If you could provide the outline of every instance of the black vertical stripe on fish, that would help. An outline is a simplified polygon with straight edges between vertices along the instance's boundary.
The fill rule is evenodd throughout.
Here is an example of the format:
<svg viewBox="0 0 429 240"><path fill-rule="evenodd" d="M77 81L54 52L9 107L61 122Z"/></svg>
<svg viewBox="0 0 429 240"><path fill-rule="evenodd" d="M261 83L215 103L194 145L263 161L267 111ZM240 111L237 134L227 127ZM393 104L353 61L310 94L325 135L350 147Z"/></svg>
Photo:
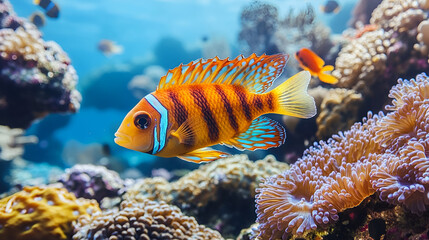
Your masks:
<svg viewBox="0 0 429 240"><path fill-rule="evenodd" d="M268 93L267 96L267 102L269 110L273 111L274 109L274 98L273 93Z"/></svg>
<svg viewBox="0 0 429 240"><path fill-rule="evenodd" d="M236 132L238 132L239 128L236 118L236 117L234 114L233 109L229 100L222 88L221 86L217 85L215 85L215 89L219 96L220 96L226 110L228 114L228 117L230 125L234 130Z"/></svg>
<svg viewBox="0 0 429 240"><path fill-rule="evenodd" d="M240 102L246 118L248 121L252 120L252 117L249 105L247 102L247 100L245 92L243 91L243 87L236 85L234 85L233 89L238 98Z"/></svg>
<svg viewBox="0 0 429 240"><path fill-rule="evenodd" d="M179 99L176 92L172 91L169 91L168 96L173 104L172 108L173 116L179 127L180 126L188 119L189 114L186 108ZM192 128L191 130L190 128L191 133L186 140L185 144L190 146L194 145L195 141L195 133Z"/></svg>
<svg viewBox="0 0 429 240"><path fill-rule="evenodd" d="M264 108L263 103L261 97L261 95L255 95L253 101L253 105L259 110L263 110L263 106Z"/></svg>
<svg viewBox="0 0 429 240"><path fill-rule="evenodd" d="M219 138L219 128L217 123L209 106L209 104L205 96L202 88L198 86L195 86L191 88L190 92L193 98L195 103L200 109L208 129L208 135L209 139L213 142L217 141Z"/></svg>

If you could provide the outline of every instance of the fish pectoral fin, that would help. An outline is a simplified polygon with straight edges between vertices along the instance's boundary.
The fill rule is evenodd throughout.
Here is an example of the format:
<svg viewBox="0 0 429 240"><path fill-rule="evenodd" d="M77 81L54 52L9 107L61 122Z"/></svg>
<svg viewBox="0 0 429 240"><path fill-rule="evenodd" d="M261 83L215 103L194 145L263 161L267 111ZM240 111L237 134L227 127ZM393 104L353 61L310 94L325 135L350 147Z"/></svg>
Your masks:
<svg viewBox="0 0 429 240"><path fill-rule="evenodd" d="M268 149L273 147L277 147L283 144L286 138L286 134L285 130L282 125L275 121L266 117L262 116L253 121L251 125L247 131L227 141L222 142L221 144L231 147L234 147L239 150L251 150L253 151L259 149Z"/></svg>
<svg viewBox="0 0 429 240"><path fill-rule="evenodd" d="M324 66L321 70L321 72L333 71L334 70L334 66L332 65L328 65Z"/></svg>
<svg viewBox="0 0 429 240"><path fill-rule="evenodd" d="M171 135L178 138L180 143L183 144L191 145L192 144L195 137L195 135L192 130L192 129L189 125L189 121L185 121L177 130L171 133Z"/></svg>
<svg viewBox="0 0 429 240"><path fill-rule="evenodd" d="M220 158L222 158L230 156L230 154L210 148L206 147L207 148L203 148L195 150L191 152L189 152L183 155L177 156L179 158L183 160L192 162L197 163L208 162L216 160Z"/></svg>

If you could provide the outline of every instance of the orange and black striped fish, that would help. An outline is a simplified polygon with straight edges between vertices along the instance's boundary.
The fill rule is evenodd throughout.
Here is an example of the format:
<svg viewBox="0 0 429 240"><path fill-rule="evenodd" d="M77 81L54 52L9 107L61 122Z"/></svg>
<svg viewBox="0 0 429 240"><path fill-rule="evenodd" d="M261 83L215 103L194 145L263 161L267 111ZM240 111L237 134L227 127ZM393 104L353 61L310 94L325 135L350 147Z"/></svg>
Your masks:
<svg viewBox="0 0 429 240"><path fill-rule="evenodd" d="M59 16L59 8L57 4L50 0L34 0L34 4L38 5L44 9L47 16L53 18L58 18Z"/></svg>
<svg viewBox="0 0 429 240"><path fill-rule="evenodd" d="M325 72L334 70L334 67L331 65L326 65L325 67L325 63L323 59L319 57L316 53L307 48L302 48L297 52L295 53L295 57L299 63L300 67L304 69L304 70L308 70L311 74L311 75L316 76L320 79L320 81L331 84L336 84L338 81L338 79L331 75Z"/></svg>
<svg viewBox="0 0 429 240"><path fill-rule="evenodd" d="M316 113L314 99L306 92L311 77L309 71L303 71L291 77L274 89L267 91L277 77L281 74L289 56L281 54L257 56L254 54L247 58L240 56L233 60L226 59L222 60L216 57L212 59L195 61L168 71L166 75L162 77L156 91L147 95L127 114L115 135L115 142L124 147L162 157L176 157L197 163L209 161L228 156L227 153L208 148L213 145L222 144L242 150L266 149L282 145L287 137L282 125L262 115L269 113L283 114L303 118L313 117Z"/></svg>

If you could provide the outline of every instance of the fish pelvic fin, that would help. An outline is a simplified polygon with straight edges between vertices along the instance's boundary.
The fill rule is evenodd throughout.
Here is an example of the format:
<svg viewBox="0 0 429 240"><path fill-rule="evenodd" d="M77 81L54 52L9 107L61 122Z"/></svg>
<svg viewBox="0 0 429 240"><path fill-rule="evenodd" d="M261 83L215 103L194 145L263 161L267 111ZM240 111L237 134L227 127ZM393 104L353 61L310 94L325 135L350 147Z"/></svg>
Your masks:
<svg viewBox="0 0 429 240"><path fill-rule="evenodd" d="M278 106L274 113L292 116L302 118L309 118L313 117L316 113L316 106L313 97L308 94L307 90L311 77L310 73L307 71L301 71L290 78L271 91L274 95L278 102Z"/></svg>
<svg viewBox="0 0 429 240"><path fill-rule="evenodd" d="M186 153L177 157L183 160L196 163L210 162L218 159L223 158L230 156L230 154L210 148L206 147L206 148L197 149L191 152Z"/></svg>
<svg viewBox="0 0 429 240"><path fill-rule="evenodd" d="M323 67L318 75L320 81L330 84L336 84L338 81L339 80L330 74L324 72L332 71L335 68L331 65L328 65Z"/></svg>

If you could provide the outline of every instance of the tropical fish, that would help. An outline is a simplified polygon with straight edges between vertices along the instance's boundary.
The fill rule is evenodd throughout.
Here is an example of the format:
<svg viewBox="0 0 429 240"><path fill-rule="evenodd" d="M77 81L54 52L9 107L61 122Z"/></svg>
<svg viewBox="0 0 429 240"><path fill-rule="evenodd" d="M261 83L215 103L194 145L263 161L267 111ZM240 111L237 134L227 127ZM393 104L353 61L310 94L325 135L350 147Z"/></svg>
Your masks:
<svg viewBox="0 0 429 240"><path fill-rule="evenodd" d="M106 56L112 55L115 54L119 54L123 52L123 47L117 44L111 40L105 39L103 39L99 41L97 48Z"/></svg>
<svg viewBox="0 0 429 240"><path fill-rule="evenodd" d="M47 16L53 18L58 18L59 16L59 8L57 4L50 0L34 0L34 4L38 5L44 9Z"/></svg>
<svg viewBox="0 0 429 240"><path fill-rule="evenodd" d="M181 65L169 71L161 78L157 90L144 97L125 117L115 135L115 142L119 145L130 149L163 157L178 157L184 160L200 163L228 156L225 152L209 148L209 146L221 144L241 150L266 149L282 145L286 137L285 129L279 123L261 115L269 113L283 114L303 118L310 118L316 114L314 99L306 92L311 77L309 71L301 71L270 91L266 91L281 74L289 56L282 54L257 56L253 54L247 58L240 56L233 60L226 59L221 60L217 57L212 59L195 61L185 65Z"/></svg>
<svg viewBox="0 0 429 240"><path fill-rule="evenodd" d="M328 0L324 5L320 6L321 11L328 14L334 12L334 13L338 13L340 10L341 9L337 1L333 0Z"/></svg>
<svg viewBox="0 0 429 240"><path fill-rule="evenodd" d="M309 49L305 48L303 48L294 54L299 63L300 67L304 69L304 70L308 70L313 76L318 76L319 79L323 82L331 84L334 84L338 82L338 79L329 74L324 73L327 71L331 71L335 68L331 65L328 65L324 66L325 64L324 60L319 57L319 56Z"/></svg>
<svg viewBox="0 0 429 240"><path fill-rule="evenodd" d="M36 27L40 28L44 26L45 24L45 18L42 12L37 11L35 12L29 16L29 21L33 23Z"/></svg>

